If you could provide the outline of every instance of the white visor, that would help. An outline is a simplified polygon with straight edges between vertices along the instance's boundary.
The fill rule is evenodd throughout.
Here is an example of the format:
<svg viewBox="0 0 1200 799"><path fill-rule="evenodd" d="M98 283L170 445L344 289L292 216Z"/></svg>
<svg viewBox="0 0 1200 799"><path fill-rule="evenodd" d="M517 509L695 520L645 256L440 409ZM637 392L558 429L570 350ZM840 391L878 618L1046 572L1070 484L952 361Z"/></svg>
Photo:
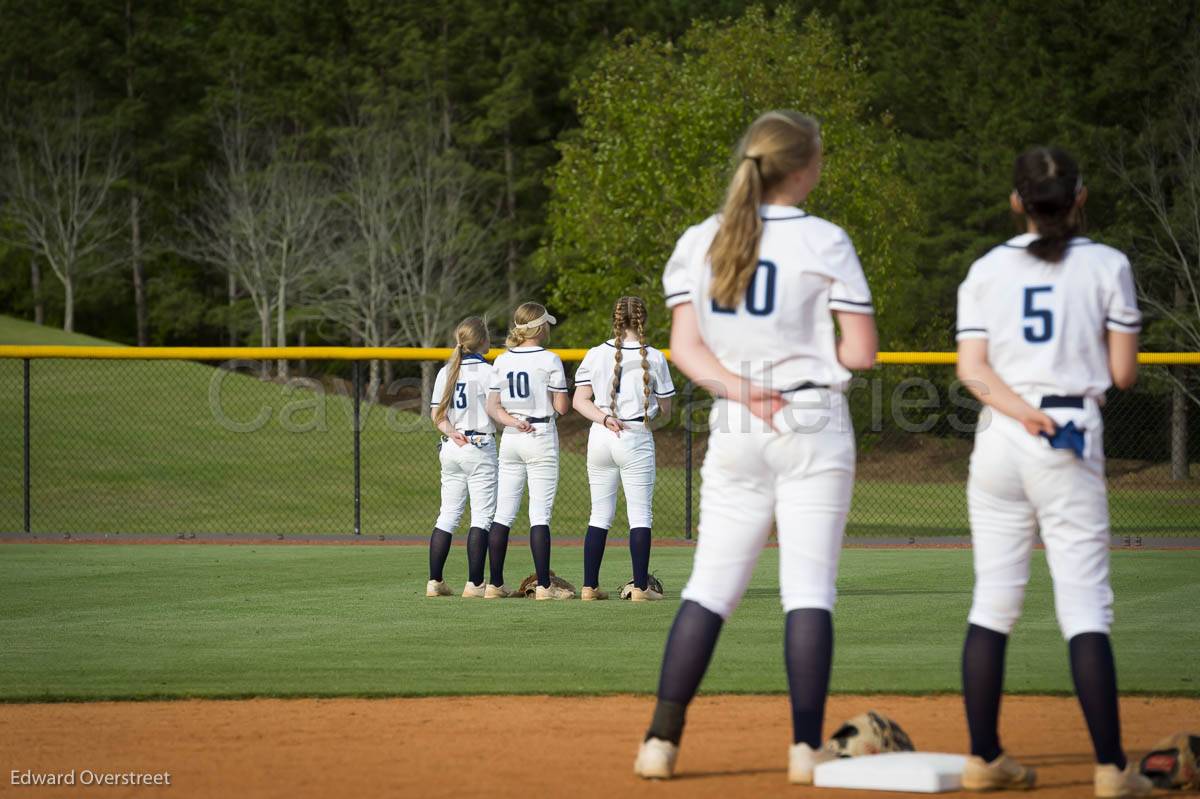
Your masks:
<svg viewBox="0 0 1200 799"><path fill-rule="evenodd" d="M552 325L557 323L556 318L547 312L540 317L534 320L525 323L514 325L515 329L526 330L534 329L548 323Z"/></svg>

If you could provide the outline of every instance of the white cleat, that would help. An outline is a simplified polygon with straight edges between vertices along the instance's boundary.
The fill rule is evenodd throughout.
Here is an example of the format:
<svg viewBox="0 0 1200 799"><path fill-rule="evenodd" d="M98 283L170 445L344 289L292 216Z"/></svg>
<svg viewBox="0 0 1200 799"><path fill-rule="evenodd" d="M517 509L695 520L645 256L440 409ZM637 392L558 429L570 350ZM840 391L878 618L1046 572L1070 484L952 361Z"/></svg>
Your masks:
<svg viewBox="0 0 1200 799"><path fill-rule="evenodd" d="M653 737L644 741L640 746L634 766L634 774L645 779L668 779L672 777L679 749L677 745L665 740Z"/></svg>
<svg viewBox="0 0 1200 799"><path fill-rule="evenodd" d="M484 598L486 591L484 584L477 585L468 581L465 585L462 594L462 598Z"/></svg>
<svg viewBox="0 0 1200 799"><path fill-rule="evenodd" d="M964 790L979 791L1008 790L1027 790L1033 788L1036 783L1036 773L1034 769L1024 766L1004 753L990 763L977 756L968 757L962 775L962 786Z"/></svg>
<svg viewBox="0 0 1200 799"><path fill-rule="evenodd" d="M819 764L837 759L836 755L823 749L814 750L806 743L793 744L789 749L788 780L790 784L807 785L813 785L814 768Z"/></svg>
<svg viewBox="0 0 1200 799"><path fill-rule="evenodd" d="M1094 794L1097 799L1120 799L1124 797L1138 797L1150 795L1153 790L1153 783L1138 770L1134 763L1130 762L1124 770L1120 770L1114 765L1097 765L1094 772Z"/></svg>
<svg viewBox="0 0 1200 799"><path fill-rule="evenodd" d="M544 587L537 585L535 593L535 600L566 600L574 598L575 594L570 590L553 585L549 587Z"/></svg>
<svg viewBox="0 0 1200 799"><path fill-rule="evenodd" d="M451 596L454 592L446 585L444 581L430 579L427 583L425 597L431 597Z"/></svg>
<svg viewBox="0 0 1200 799"><path fill-rule="evenodd" d="M659 601L664 598L663 594L652 589L640 589L635 586L630 589L630 600L634 602Z"/></svg>
<svg viewBox="0 0 1200 799"><path fill-rule="evenodd" d="M484 587L483 599L498 599L509 598L513 596L515 592L506 585L499 586L489 583Z"/></svg>

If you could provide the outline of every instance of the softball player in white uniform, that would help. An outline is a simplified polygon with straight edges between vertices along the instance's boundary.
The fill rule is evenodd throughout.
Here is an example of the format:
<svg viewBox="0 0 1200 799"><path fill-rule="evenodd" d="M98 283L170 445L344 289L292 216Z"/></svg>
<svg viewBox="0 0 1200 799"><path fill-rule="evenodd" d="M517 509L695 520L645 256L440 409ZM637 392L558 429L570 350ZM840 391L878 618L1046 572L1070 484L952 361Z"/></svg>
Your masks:
<svg viewBox="0 0 1200 799"><path fill-rule="evenodd" d="M485 588L485 597L499 597L512 594L503 584L503 565L509 530L519 510L526 482L529 486L530 543L538 579L536 599L568 599L574 596L571 591L550 585L550 521L559 477L559 445L555 419L569 409L569 398L564 369L560 357L541 346L548 340L550 326L556 321L541 304L530 302L517 307L507 342L508 349L495 360L487 408L490 415L505 428L500 447L497 509L489 537L492 572L491 584Z"/></svg>
<svg viewBox="0 0 1200 799"><path fill-rule="evenodd" d="M599 589L599 574L608 531L615 514L618 482L623 484L627 506L633 574L632 600L637 601L659 600L663 594L648 588L652 519L652 505L656 471L654 439L650 423L660 415L669 415L674 388L665 356L658 350L646 344L645 329L647 314L644 302L638 297L622 297L615 305L613 317L613 338L589 350L576 373L573 407L593 423L589 433L587 456L591 501L591 514L584 544L584 579L581 594L582 600L607 600L607 593Z"/></svg>
<svg viewBox="0 0 1200 799"><path fill-rule="evenodd" d="M1057 618L1069 646L1072 674L1096 752L1095 795L1101 797L1145 795L1151 786L1126 760L1120 739L1115 670L1109 636L1113 596L1109 583L1109 531L1100 407L1109 386L1128 387L1134 382L1140 317L1129 262L1123 253L1078 235L1078 220L1086 195L1077 165L1068 154L1055 148L1035 148L1017 158L1011 205L1027 219L1028 231L999 246L974 263L959 290L957 333L960 377L984 404L970 464L968 495L976 580L963 659L964 691L972 752L963 775L964 787L981 790L1032 787L1036 775L1002 752L997 731L1007 637L1021 613L1035 535L1040 530L1053 580Z"/></svg>
<svg viewBox="0 0 1200 799"><path fill-rule="evenodd" d="M498 467L493 423L486 410L487 394L491 383L492 369L482 356L490 347L486 323L480 317L468 317L456 327L454 352L435 378L431 413L434 423L443 435L440 450L441 472L441 507L430 541L430 574L425 596L432 597L451 595L451 591L443 579L443 571L452 539L469 496L471 509L471 519L467 545L469 579L462 593L463 598L484 596L483 570L487 547L487 534L495 508Z"/></svg>
<svg viewBox="0 0 1200 799"><path fill-rule="evenodd" d="M655 713L635 763L635 773L648 778L671 777L687 710L706 669L722 624L739 603L772 527L778 536L780 592L786 616L785 647L793 721L793 744L789 751L789 781L811 784L813 767L823 758L820 741L832 653L832 615L837 567L855 471L855 444L844 391L853 370L873 365L876 340L870 293L853 246L843 229L797 209L819 180L821 160L817 122L793 111L767 113L753 123L739 145L738 162L721 213L683 233L662 279L669 307L673 308L671 351L675 366L717 397L712 411L709 444L703 467L698 541L692 572L665 649Z"/></svg>

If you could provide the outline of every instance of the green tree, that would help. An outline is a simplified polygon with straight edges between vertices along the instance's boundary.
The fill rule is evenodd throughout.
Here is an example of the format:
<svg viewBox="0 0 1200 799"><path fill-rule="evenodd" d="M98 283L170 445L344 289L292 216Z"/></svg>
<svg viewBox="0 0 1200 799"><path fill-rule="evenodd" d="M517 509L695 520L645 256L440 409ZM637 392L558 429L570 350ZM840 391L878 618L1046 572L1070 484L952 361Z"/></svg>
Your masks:
<svg viewBox="0 0 1200 799"><path fill-rule="evenodd" d="M613 299L624 293L641 293L661 310L652 314L654 333L661 342L668 321L661 305L660 275L679 234L717 209L728 173L732 148L745 127L760 113L773 108L798 108L821 119L827 161L823 178L808 208L846 227L860 251L890 343L895 345L914 321L902 300L914 274L912 228L917 213L912 191L899 175L899 142L885 120L869 113L870 87L857 59L840 41L828 22L814 15L799 23L793 10L785 9L771 15L756 6L734 22L698 22L676 45L656 38L623 37L600 61L595 73L577 85L580 129L560 142L562 160L553 172L548 217L548 240L537 261L550 281L550 305L566 318L564 337L576 344L604 336Z"/></svg>

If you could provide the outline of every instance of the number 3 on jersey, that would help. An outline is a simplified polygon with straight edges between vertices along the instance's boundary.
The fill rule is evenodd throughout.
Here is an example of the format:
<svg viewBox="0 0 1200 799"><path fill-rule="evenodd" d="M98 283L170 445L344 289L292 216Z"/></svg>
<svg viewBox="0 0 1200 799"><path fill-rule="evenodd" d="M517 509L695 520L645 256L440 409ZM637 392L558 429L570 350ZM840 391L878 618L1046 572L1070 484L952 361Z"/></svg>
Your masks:
<svg viewBox="0 0 1200 799"><path fill-rule="evenodd" d="M510 398L528 398L530 395L530 382L528 373L524 372L507 372L507 378Z"/></svg>
<svg viewBox="0 0 1200 799"><path fill-rule="evenodd" d="M1040 325L1028 324L1023 327L1025 341L1032 343L1045 343L1053 337L1053 315L1051 310L1036 307L1037 295L1044 292L1052 292L1053 286L1027 286L1024 291L1024 319L1040 321Z"/></svg>
<svg viewBox="0 0 1200 799"><path fill-rule="evenodd" d="M456 386L456 392L454 406L457 409L466 409L468 404L467 396L465 391L466 383L462 382L459 382L455 384Z"/></svg>
<svg viewBox="0 0 1200 799"><path fill-rule="evenodd" d="M767 316L773 312L775 305L777 274L777 268L775 262L760 260L757 265L746 292L745 305L748 313L755 316ZM714 298L711 302L712 313L731 314L736 314L736 308L720 306Z"/></svg>

